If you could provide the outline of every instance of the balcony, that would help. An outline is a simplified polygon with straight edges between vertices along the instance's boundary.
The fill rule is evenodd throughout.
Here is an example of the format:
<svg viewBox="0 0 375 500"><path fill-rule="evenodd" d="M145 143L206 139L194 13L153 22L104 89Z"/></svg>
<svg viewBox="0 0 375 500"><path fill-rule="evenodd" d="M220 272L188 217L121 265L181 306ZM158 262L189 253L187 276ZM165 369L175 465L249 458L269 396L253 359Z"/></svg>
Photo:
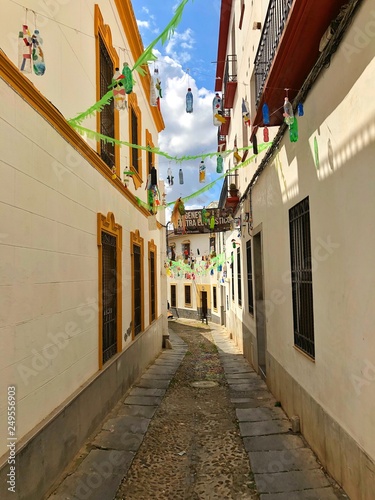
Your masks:
<svg viewBox="0 0 375 500"><path fill-rule="evenodd" d="M286 93L284 89L289 89L288 94L292 102L319 57L319 42L332 21L336 18L342 6L346 4L348 0L270 0L268 9L255 61L255 98L257 106L257 112L251 123L262 125L262 107L265 101L265 89L270 113L270 126L280 126L283 122L283 104Z"/></svg>
<svg viewBox="0 0 375 500"><path fill-rule="evenodd" d="M220 135L225 136L227 136L229 131L229 127L231 122L231 118L230 109L224 109L223 114L223 115L225 118L225 123L221 124L220 129Z"/></svg>
<svg viewBox="0 0 375 500"><path fill-rule="evenodd" d="M233 108L233 103L237 88L237 55L227 55L226 62L224 71L223 92L225 96L224 108L229 109Z"/></svg>

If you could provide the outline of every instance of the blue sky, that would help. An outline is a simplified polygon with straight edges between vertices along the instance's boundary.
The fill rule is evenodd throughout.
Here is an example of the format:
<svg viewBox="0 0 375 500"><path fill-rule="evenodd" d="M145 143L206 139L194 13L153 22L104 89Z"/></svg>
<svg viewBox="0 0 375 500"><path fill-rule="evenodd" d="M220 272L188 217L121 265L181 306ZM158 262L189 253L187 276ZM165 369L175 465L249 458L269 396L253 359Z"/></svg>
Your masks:
<svg viewBox="0 0 375 500"><path fill-rule="evenodd" d="M154 67L158 69L162 85L163 97L161 101L161 109L165 124L165 129L159 136L159 148L172 155L197 155L217 151L217 129L212 122L212 101L214 94L216 67L215 63L217 54L219 19L221 0L190 0L185 7L181 21L174 35L164 46L157 44L155 52L158 59L150 68L152 74ZM180 4L180 0L166 0L159 2L152 0L133 0L133 5L144 47L148 46L168 24L174 15L174 9ZM167 201L172 201L181 196L188 196L206 185L199 182L199 159L176 164L159 157L159 177L166 180L168 167L172 168L175 185L166 187ZM222 181L218 181L212 189L186 203L186 209L207 205L212 201L217 201L221 190ZM206 184L216 179L216 160L206 159L205 163L206 167ZM185 99L188 86L192 88L194 99L194 112L188 115L185 110ZM178 172L181 167L184 174L184 184L180 186Z"/></svg>

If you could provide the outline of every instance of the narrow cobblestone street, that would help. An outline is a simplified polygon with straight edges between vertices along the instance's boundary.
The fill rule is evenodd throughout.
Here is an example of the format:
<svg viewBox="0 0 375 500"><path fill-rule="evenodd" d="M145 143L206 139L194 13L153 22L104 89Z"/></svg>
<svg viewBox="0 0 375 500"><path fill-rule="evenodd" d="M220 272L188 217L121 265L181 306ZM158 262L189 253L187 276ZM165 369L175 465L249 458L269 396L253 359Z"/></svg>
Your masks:
<svg viewBox="0 0 375 500"><path fill-rule="evenodd" d="M51 500L235 500L343 500L348 498L325 473L312 451L300 435L292 432L290 422L269 391L265 383L254 371L222 327L202 324L198 321L181 319L169 322L172 349L165 349L110 413L97 434L87 443L65 474L65 478L49 498Z"/></svg>
<svg viewBox="0 0 375 500"><path fill-rule="evenodd" d="M248 457L242 442L234 408L230 401L228 385L226 381L224 370L209 326L191 323L191 327L182 323L171 322L170 327L187 345L187 351L164 399L150 425L144 441L132 464L127 477L116 496L116 499L142 500L155 498L172 499L255 499L254 482L251 475Z"/></svg>

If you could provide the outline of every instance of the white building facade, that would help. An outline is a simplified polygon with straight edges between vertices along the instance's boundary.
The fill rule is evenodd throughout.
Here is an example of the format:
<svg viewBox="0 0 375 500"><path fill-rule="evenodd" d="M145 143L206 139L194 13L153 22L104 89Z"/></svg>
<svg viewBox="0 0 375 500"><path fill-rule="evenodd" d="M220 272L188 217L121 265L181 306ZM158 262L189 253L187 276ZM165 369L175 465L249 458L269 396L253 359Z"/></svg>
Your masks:
<svg viewBox="0 0 375 500"><path fill-rule="evenodd" d="M134 72L134 91L127 95L127 108L120 112L108 103L101 113L91 113L79 124L94 133L79 134L67 121L93 105L107 92L116 68L127 62L131 68L142 53L143 48L130 1L69 2L60 0L44 3L31 0L26 2L28 10L15 3L7 2L7 15L1 17L0 88L0 166L2 179L0 191L1 222L0 227L0 383L2 399L0 406L1 498L40 498L51 489L60 474L107 413L161 350L163 333L167 330L167 304L164 259L166 249L162 215L156 219L139 201L148 202L145 184L152 167L158 165L155 153L126 146L113 145L97 137L97 133L150 149L157 145L158 133L165 127L159 108L150 106L150 74L143 77ZM18 35L26 18L31 34L37 27L42 38L46 69L43 76L20 72L18 57ZM16 389L16 468L23 476L16 478L17 497L7 490L6 475L9 471L7 440L6 395L8 386ZM131 172L124 182L124 172Z"/></svg>
<svg viewBox="0 0 375 500"><path fill-rule="evenodd" d="M262 376L289 416L299 415L302 432L322 463L353 500L371 500L375 481L375 406L375 340L372 332L375 321L374 303L373 236L371 231L374 208L375 104L370 97L375 75L375 14L370 2L343 1L331 2L266 1L257 3L223 0L217 60L226 62L217 66L217 91L223 91L224 111L231 119L220 139L228 149L257 137L258 145L264 142L264 127L268 127L270 149L259 153L255 162L239 171L238 183L240 198L236 214L244 225L240 240L240 259L234 262L234 278L238 276L227 317L228 329L249 360ZM288 125L284 121L283 106L286 95L294 106L295 119L298 124L298 139L295 143ZM246 96L250 106L251 125L244 140L241 102ZM264 123L263 103L269 106L270 124Z"/></svg>

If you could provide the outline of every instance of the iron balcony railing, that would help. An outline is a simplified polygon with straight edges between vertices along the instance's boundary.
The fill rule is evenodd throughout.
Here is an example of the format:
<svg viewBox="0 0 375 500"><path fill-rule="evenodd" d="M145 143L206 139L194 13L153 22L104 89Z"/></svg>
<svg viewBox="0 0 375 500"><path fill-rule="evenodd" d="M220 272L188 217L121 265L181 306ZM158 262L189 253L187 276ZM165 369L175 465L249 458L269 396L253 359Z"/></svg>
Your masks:
<svg viewBox="0 0 375 500"><path fill-rule="evenodd" d="M256 106L258 106L270 68L279 44L280 39L284 29L288 15L294 0L270 0L263 28L259 45L254 64L255 68L255 86Z"/></svg>
<svg viewBox="0 0 375 500"><path fill-rule="evenodd" d="M228 82L237 82L237 56L235 55L228 55L226 59L226 61L224 73L224 94Z"/></svg>

